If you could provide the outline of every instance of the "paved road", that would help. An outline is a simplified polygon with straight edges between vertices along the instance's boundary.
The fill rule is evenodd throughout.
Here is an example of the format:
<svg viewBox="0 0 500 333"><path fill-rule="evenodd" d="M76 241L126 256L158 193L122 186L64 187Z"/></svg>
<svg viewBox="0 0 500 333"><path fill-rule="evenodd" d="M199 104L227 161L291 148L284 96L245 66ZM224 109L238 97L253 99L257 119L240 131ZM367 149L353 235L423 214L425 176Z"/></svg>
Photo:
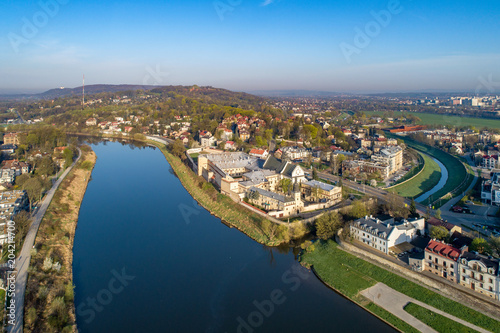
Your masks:
<svg viewBox="0 0 500 333"><path fill-rule="evenodd" d="M490 332L435 308L402 294L382 283L377 283L376 285L361 292L361 294L377 305L385 309L420 331L425 333L430 332L435 333L436 331L428 326L405 311L404 308L409 302L423 307L457 322L474 330L482 333L486 333Z"/></svg>
<svg viewBox="0 0 500 333"><path fill-rule="evenodd" d="M458 225L464 224L470 226L474 223L480 223L494 225L499 225L499 219L482 215L476 215L456 213L441 208L441 214L442 218L453 224ZM377 197L380 201L385 202L387 201L387 196L388 192L384 190L366 185L362 185L344 178L342 181L344 185L350 188L374 197ZM339 181L339 177L326 173L318 173L318 176L323 179L336 182ZM417 211L422 215L425 215L427 208L426 206L416 202ZM404 201L408 206L411 204L411 200L405 198ZM460 200L463 196L460 196L454 199Z"/></svg>
<svg viewBox="0 0 500 333"><path fill-rule="evenodd" d="M79 156L73 163L61 176L48 192L46 194L43 200L34 213L32 224L27 234L19 257L16 261L16 265L17 275L15 285L15 326L7 325L7 332L23 332L24 298L28 274L28 269L31 257L31 249L33 248L38 229L45 213L58 187L70 171L81 157L82 153L78 148Z"/></svg>

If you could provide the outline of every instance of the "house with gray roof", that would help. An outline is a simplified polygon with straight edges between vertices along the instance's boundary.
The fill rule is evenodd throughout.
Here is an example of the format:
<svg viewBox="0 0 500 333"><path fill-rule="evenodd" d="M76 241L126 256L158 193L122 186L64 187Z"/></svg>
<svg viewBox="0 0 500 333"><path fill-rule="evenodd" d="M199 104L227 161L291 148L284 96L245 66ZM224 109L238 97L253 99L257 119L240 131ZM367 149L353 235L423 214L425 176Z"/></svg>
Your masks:
<svg viewBox="0 0 500 333"><path fill-rule="evenodd" d="M292 184L299 183L306 181L304 170L298 165L295 165L288 161L278 159L270 154L266 159L264 163L262 168L268 170L272 170L286 178L290 179L292 182Z"/></svg>
<svg viewBox="0 0 500 333"><path fill-rule="evenodd" d="M301 191L307 201L318 201L324 199L330 200L334 204L341 201L342 197L342 188L338 186L328 184L316 180L312 180L301 183Z"/></svg>
<svg viewBox="0 0 500 333"><path fill-rule="evenodd" d="M417 237L418 230L423 234L425 226L424 218L404 220L397 222L393 219L382 221L377 218L370 216L365 216L365 217L357 220L352 223L350 227L351 236L355 239L369 246L386 254L389 254L389 249L392 247L405 242L410 242Z"/></svg>
<svg viewBox="0 0 500 333"><path fill-rule="evenodd" d="M473 252L463 252L458 261L458 268L460 277L459 282L461 285L496 300L500 300L500 287L499 264L499 259L483 255Z"/></svg>

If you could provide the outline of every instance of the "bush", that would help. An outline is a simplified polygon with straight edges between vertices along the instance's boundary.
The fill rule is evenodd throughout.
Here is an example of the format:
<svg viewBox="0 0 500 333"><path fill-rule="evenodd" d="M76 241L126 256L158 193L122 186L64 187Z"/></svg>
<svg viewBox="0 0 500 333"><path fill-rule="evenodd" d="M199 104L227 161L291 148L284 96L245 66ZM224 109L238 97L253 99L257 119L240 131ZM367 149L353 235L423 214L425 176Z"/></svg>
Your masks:
<svg viewBox="0 0 500 333"><path fill-rule="evenodd" d="M85 170L89 170L89 171L91 170L93 165L91 161L84 161L83 163L82 161L80 168Z"/></svg>

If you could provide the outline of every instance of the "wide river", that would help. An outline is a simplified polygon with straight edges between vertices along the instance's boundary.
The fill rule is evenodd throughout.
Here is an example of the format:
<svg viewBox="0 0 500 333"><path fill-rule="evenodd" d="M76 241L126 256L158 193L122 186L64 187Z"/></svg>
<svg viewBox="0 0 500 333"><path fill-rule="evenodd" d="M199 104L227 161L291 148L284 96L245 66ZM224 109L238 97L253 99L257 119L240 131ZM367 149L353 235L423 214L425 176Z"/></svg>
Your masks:
<svg viewBox="0 0 500 333"><path fill-rule="evenodd" d="M75 305L77 309L77 324L80 332L359 332L394 332L392 328L353 303L324 286L310 271L300 266L296 257L297 251L290 248L269 248L257 243L237 230L229 228L203 208L198 206L176 177L159 149L147 147L138 148L128 144L108 142L92 145L98 159L82 204L74 243L74 261Z"/></svg>

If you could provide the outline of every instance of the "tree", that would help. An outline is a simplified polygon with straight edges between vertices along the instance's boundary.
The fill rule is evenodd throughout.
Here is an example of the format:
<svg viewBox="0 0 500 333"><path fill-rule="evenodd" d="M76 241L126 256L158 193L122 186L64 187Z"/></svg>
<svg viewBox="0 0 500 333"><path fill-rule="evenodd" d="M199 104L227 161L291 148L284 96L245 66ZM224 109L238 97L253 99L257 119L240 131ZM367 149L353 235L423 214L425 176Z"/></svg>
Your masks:
<svg viewBox="0 0 500 333"><path fill-rule="evenodd" d="M318 171L314 168L313 167L312 177L314 180L318 180L319 178L317 172Z"/></svg>
<svg viewBox="0 0 500 333"><path fill-rule="evenodd" d="M343 219L341 215L335 212L327 214L322 216L317 220L316 225L316 233L319 238L326 240L332 238L338 231L342 227L343 223Z"/></svg>
<svg viewBox="0 0 500 333"><path fill-rule="evenodd" d="M74 153L71 149L67 148L66 147L63 151L63 155L65 162L65 168L68 168L73 162Z"/></svg>
<svg viewBox="0 0 500 333"><path fill-rule="evenodd" d="M311 189L311 193L312 195L315 199L315 201L318 201L319 197L320 190L319 186L315 186Z"/></svg>
<svg viewBox="0 0 500 333"><path fill-rule="evenodd" d="M171 145L170 143L170 150L172 153L174 155L180 158L184 161L185 160L188 158L185 156L186 148L185 148L183 143L179 140L175 140Z"/></svg>
<svg viewBox="0 0 500 333"><path fill-rule="evenodd" d="M416 205L416 203L413 197L412 199L409 210L411 216L413 217L417 217L418 215Z"/></svg>
<svg viewBox="0 0 500 333"><path fill-rule="evenodd" d="M26 235L27 232L31 223L30 214L24 210L21 211L15 215L13 219L15 223L16 232L15 237L15 243L17 248L20 248L23 240Z"/></svg>
<svg viewBox="0 0 500 333"><path fill-rule="evenodd" d="M284 178L279 182L282 192L286 194L289 190L291 185L291 180L287 178Z"/></svg>
<svg viewBox="0 0 500 333"><path fill-rule="evenodd" d="M275 239L276 238L283 239L287 237L288 235L288 229L285 225L281 225L270 221L266 219L263 219L261 223L261 228L271 241Z"/></svg>
<svg viewBox="0 0 500 333"><path fill-rule="evenodd" d="M368 215L368 211L363 202L359 200L355 200L352 205L351 212L351 214L350 214L352 217L357 219Z"/></svg>
<svg viewBox="0 0 500 333"><path fill-rule="evenodd" d="M489 239L489 244L492 251L495 251L497 256L500 256L500 235L499 237L491 236Z"/></svg>
<svg viewBox="0 0 500 333"><path fill-rule="evenodd" d="M40 176L47 177L53 175L56 171L56 166L54 162L50 157L47 156L42 158L37 169L37 174L42 175Z"/></svg>
<svg viewBox="0 0 500 333"><path fill-rule="evenodd" d="M15 180L16 185L22 187L25 182L29 179L30 179L30 177L28 173L24 173L16 177Z"/></svg>
<svg viewBox="0 0 500 333"><path fill-rule="evenodd" d="M430 230L430 237L433 239L444 240L448 238L449 237L449 233L447 229L442 226L432 226Z"/></svg>
<svg viewBox="0 0 500 333"><path fill-rule="evenodd" d="M440 209L437 209L434 214L434 217L438 219L441 219L441 213Z"/></svg>
<svg viewBox="0 0 500 333"><path fill-rule="evenodd" d="M43 191L42 183L38 177L34 177L29 179L24 183L23 188L27 193L30 203L30 210L32 209L32 205L36 200L41 199L42 189Z"/></svg>
<svg viewBox="0 0 500 333"><path fill-rule="evenodd" d="M490 250L490 248L488 242L483 238L474 238L469 248L470 251L476 251L482 254L482 253L489 252Z"/></svg>

